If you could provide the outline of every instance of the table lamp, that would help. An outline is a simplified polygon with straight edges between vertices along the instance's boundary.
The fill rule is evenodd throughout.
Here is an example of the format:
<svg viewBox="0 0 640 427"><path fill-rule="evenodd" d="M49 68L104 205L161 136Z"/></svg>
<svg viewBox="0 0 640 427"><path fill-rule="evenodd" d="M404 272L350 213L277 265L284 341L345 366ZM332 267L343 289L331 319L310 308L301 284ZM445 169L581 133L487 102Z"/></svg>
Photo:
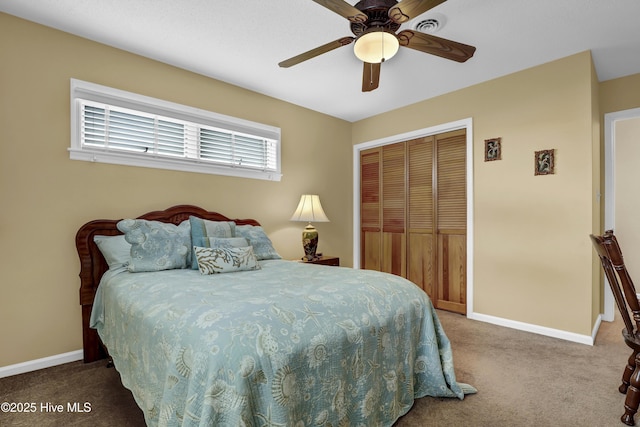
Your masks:
<svg viewBox="0 0 640 427"><path fill-rule="evenodd" d="M290 221L303 221L308 223L302 233L302 239L306 260L311 261L317 259L316 254L318 243L318 232L310 222L330 222L321 205L318 195L310 195L306 194L301 196L300 201Z"/></svg>

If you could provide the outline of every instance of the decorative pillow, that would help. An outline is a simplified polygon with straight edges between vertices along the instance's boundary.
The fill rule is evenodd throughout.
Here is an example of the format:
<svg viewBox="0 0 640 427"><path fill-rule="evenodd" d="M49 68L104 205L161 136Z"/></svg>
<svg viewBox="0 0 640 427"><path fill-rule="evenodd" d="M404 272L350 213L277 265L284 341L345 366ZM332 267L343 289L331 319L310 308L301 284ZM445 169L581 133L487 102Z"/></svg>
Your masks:
<svg viewBox="0 0 640 427"><path fill-rule="evenodd" d="M189 264L191 251L190 221L184 221L178 226L168 223L138 219L125 219L117 223L117 228L124 233L126 241L131 244L131 258L128 268L131 272L155 271L186 268Z"/></svg>
<svg viewBox="0 0 640 427"><path fill-rule="evenodd" d="M203 244L198 246L212 248L229 248L246 247L250 246L246 238L242 237L221 238L217 237L202 237Z"/></svg>
<svg viewBox="0 0 640 427"><path fill-rule="evenodd" d="M131 249L131 245L126 241L124 235L111 236L95 235L93 239L106 261L110 269L121 267L130 261L131 257L130 253Z"/></svg>
<svg viewBox="0 0 640 427"><path fill-rule="evenodd" d="M242 271L256 270L260 268L251 246L231 248L207 248L194 246L194 251L200 273L204 275Z"/></svg>
<svg viewBox="0 0 640 427"><path fill-rule="evenodd" d="M264 231L262 227L249 225L236 225L236 235L246 238L252 247L255 255L258 260L277 259L281 259L281 257L274 248L272 242Z"/></svg>
<svg viewBox="0 0 640 427"><path fill-rule="evenodd" d="M207 220L190 215L189 220L191 228L191 242L190 249L194 246L205 247L204 238L209 237L230 238L235 236L235 232L236 224L232 221L215 221ZM194 254L191 255L191 269L198 269L198 265Z"/></svg>

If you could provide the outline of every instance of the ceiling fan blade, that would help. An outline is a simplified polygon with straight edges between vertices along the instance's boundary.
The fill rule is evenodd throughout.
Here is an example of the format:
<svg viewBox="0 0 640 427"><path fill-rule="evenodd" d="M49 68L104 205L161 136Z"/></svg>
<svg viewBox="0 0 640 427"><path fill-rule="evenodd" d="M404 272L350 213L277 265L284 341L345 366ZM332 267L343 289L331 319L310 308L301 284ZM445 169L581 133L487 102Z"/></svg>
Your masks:
<svg viewBox="0 0 640 427"><path fill-rule="evenodd" d="M364 22L368 19L367 15L362 12L353 6L343 0L313 0L313 1L338 14L346 18L350 21L356 23L360 23Z"/></svg>
<svg viewBox="0 0 640 427"><path fill-rule="evenodd" d="M377 89L379 85L379 79L380 75L381 63L370 63L364 62L363 75L362 88L362 92L368 92Z"/></svg>
<svg viewBox="0 0 640 427"><path fill-rule="evenodd" d="M287 68L325 53L340 47L345 46L353 42L356 39L353 37L344 37L326 44L288 59L279 63L279 67Z"/></svg>
<svg viewBox="0 0 640 427"><path fill-rule="evenodd" d="M400 24L405 22L412 18L414 18L440 4L447 0L403 0L389 9L388 14L389 18L393 21Z"/></svg>
<svg viewBox="0 0 640 427"><path fill-rule="evenodd" d="M400 45L423 52L442 57L443 58L459 62L465 62L473 56L476 48L472 46L445 39L431 35L411 30L404 30L397 34Z"/></svg>

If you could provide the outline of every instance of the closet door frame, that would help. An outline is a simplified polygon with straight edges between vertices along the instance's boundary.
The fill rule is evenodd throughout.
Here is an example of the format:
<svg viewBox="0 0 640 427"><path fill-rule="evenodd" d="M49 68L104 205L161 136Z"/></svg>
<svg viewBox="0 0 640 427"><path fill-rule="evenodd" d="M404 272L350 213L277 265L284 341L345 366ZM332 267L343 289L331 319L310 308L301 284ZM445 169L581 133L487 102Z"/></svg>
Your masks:
<svg viewBox="0 0 640 427"><path fill-rule="evenodd" d="M361 253L360 222L360 151L395 143L461 129L466 129L466 191L467 197L466 260L466 295L467 299L466 306L467 315L473 313L473 234L473 201L474 197L473 190L473 118L469 118L460 120L371 141L361 143L354 145L353 160L353 210L354 214L353 223L353 268L360 268Z"/></svg>

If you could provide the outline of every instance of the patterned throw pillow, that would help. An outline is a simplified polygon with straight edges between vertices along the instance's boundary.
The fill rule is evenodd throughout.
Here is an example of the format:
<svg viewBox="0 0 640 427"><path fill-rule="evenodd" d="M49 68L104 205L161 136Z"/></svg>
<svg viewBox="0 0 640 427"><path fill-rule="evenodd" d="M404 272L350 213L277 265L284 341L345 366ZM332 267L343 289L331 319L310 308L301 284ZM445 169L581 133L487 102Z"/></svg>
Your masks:
<svg viewBox="0 0 640 427"><path fill-rule="evenodd" d="M168 223L136 219L126 219L118 222L116 226L125 236L125 240L131 244L131 258L128 268L131 272L155 271L186 268L190 259L191 236L190 231L190 225L188 221L184 221L178 226Z"/></svg>
<svg viewBox="0 0 640 427"><path fill-rule="evenodd" d="M194 251L200 273L204 275L242 271L256 270L260 268L251 246L234 248L207 248L194 246Z"/></svg>
<svg viewBox="0 0 640 427"><path fill-rule="evenodd" d="M235 232L236 224L232 221L215 221L207 220L190 215L189 220L191 227L191 247L196 246L202 247L207 246L204 240L206 238L216 237L221 238L228 238L235 237ZM198 269L198 265L194 254L192 254L191 261L191 269Z"/></svg>
<svg viewBox="0 0 640 427"><path fill-rule="evenodd" d="M281 259L281 257L274 248L272 242L264 231L262 227L249 225L236 225L236 235L241 236L247 239L249 243L253 248L255 256L258 260Z"/></svg>
<svg viewBox="0 0 640 427"><path fill-rule="evenodd" d="M196 245L195 243L194 246L197 246L213 248L229 248L246 247L250 246L246 238L242 237L221 238L219 237L206 237L202 239L202 244Z"/></svg>

